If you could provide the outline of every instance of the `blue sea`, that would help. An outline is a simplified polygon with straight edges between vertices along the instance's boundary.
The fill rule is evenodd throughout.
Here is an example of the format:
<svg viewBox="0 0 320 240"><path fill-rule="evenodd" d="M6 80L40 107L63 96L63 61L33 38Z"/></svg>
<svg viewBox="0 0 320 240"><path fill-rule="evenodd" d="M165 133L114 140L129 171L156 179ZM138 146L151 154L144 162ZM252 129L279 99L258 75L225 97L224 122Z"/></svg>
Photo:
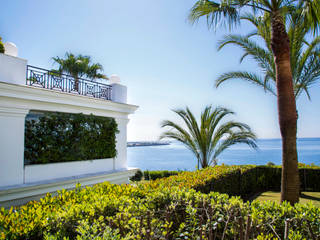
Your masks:
<svg viewBox="0 0 320 240"><path fill-rule="evenodd" d="M137 167L143 170L192 170L196 169L196 159L190 151L180 143L176 142L172 142L170 145L158 146L134 147L127 147L128 161L128 166L133 167ZM281 163L281 139L260 139L258 142L259 150L254 150L245 145L235 145L228 149L219 156L218 160L218 164L238 165L247 164L264 165L270 162L280 165ZM297 140L299 162L320 165L320 138L301 138Z"/></svg>

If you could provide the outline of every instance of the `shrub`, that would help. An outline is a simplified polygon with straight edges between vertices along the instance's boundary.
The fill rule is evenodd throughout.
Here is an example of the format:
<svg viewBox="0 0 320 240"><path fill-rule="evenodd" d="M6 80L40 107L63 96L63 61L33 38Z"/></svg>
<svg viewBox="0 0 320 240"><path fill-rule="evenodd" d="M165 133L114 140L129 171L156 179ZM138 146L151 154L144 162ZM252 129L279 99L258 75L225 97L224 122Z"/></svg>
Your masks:
<svg viewBox="0 0 320 240"><path fill-rule="evenodd" d="M26 118L25 129L25 164L33 164L46 163L88 160L108 158L112 158L116 156L116 142L117 124L113 118L109 118L97 116L80 114L58 113L43 113L37 118Z"/></svg>
<svg viewBox="0 0 320 240"><path fill-rule="evenodd" d="M276 165L272 162L268 162L267 165L268 166L274 166Z"/></svg>
<svg viewBox="0 0 320 240"><path fill-rule="evenodd" d="M280 191L281 187L281 166L275 166L271 167L267 166L257 166L253 165L237 166L227 166L222 165L212 168L207 168L191 172L182 172L175 176L163 179L157 179L148 183L145 183L144 186L150 184L154 189L162 185L173 187L176 186L181 187L192 188L203 193L208 193L212 191L228 194L234 196L240 196L244 199L248 199L252 195L259 192L269 190ZM304 190L320 191L320 187L318 183L320 182L320 168L315 166L311 168L300 168L301 189Z"/></svg>
<svg viewBox="0 0 320 240"><path fill-rule="evenodd" d="M0 53L4 53L5 51L4 44L2 43L2 39L0 36Z"/></svg>
<svg viewBox="0 0 320 240"><path fill-rule="evenodd" d="M282 172L280 167L246 166L219 166L192 172L182 172L175 176L133 185L115 185L107 183L98 184L91 187L80 188L80 186L71 191L62 190L55 196L48 195L39 201L33 201L19 208L0 209L0 239L124 239L212 239L212 235L219 239L244 239L245 231L249 229L249 239L284 239L284 232L288 232L288 239L320 239L320 209L310 204L305 205L299 204L292 206L288 203L279 204L274 202L244 202L238 197L229 197L228 195L215 192L209 192L213 189L242 192L249 191L249 181L261 176L265 176L260 180L252 183L253 188L257 189L266 186L271 186L275 183L267 180ZM236 181L240 175L241 185ZM320 171L314 167L313 171ZM223 186L223 181L227 182Z"/></svg>
<svg viewBox="0 0 320 240"><path fill-rule="evenodd" d="M129 179L132 181L141 181L143 177L145 181L146 180L155 180L161 178L169 177L170 176L179 174L182 171L177 171L159 170L151 171L147 170L142 172L143 171L138 170L134 176Z"/></svg>
<svg viewBox="0 0 320 240"><path fill-rule="evenodd" d="M130 178L131 181L141 181L143 176L143 172L139 169L135 174L135 175Z"/></svg>
<svg viewBox="0 0 320 240"><path fill-rule="evenodd" d="M287 203L281 205L273 202L244 202L238 197L229 197L225 194L215 193L204 194L191 189L175 187L166 187L162 185L155 189L150 186L144 189L127 185L115 185L104 183L82 189L78 187L72 191L61 191L54 197L49 194L39 202L32 202L20 208L7 210L1 209L0 214L0 239L65 239L180 239L201 239L210 239L209 237L215 235L218 240L224 235L226 239L240 239L244 235L249 221L250 239L267 239L262 237L271 234L273 240L277 235L282 238L285 231L286 221L292 236L300 234L311 238L311 231L316 239L320 237L319 220L320 208L315 207L311 204L307 205L297 204L293 206Z"/></svg>

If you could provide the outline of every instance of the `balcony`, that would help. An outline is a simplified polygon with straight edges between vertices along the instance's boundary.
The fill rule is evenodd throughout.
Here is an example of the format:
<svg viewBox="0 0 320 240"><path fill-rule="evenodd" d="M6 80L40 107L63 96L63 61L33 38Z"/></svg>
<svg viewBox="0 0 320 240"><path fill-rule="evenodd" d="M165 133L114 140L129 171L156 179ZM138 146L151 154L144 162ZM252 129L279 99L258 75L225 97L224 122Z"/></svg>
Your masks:
<svg viewBox="0 0 320 240"><path fill-rule="evenodd" d="M28 65L27 67L26 85L36 87L48 89L55 91L65 92L87 96L107 100L112 100L112 86L102 83L81 78L76 79L69 75L57 73L52 71Z"/></svg>

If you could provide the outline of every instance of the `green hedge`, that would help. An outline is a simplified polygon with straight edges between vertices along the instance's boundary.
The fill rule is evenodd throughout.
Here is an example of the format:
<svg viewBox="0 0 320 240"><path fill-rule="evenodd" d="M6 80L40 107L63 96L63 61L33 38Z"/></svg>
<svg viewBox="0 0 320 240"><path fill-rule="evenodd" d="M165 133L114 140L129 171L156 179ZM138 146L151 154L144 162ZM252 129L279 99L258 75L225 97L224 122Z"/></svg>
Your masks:
<svg viewBox="0 0 320 240"><path fill-rule="evenodd" d="M150 185L155 188L161 185L192 188L203 193L216 192L225 193L234 196L240 196L244 199L248 199L254 194L263 191L273 190L276 191L280 191L281 187L281 167L277 166L257 166L253 165L235 166L222 166L224 165L211 168L202 169L194 172L182 172L178 175L167 178L154 180L144 185ZM301 190L316 191L320 191L320 167L310 167L302 166L299 170L300 174Z"/></svg>
<svg viewBox="0 0 320 240"><path fill-rule="evenodd" d="M38 118L36 114L29 118L26 118L25 127L25 164L34 164L88 160L108 158L112 158L116 156L116 142L117 124L113 118L109 118L97 116L80 114L58 113L41 113Z"/></svg>
<svg viewBox="0 0 320 240"><path fill-rule="evenodd" d="M249 173L255 166L220 166L194 172L184 172L179 175L135 185L114 185L107 183L98 184L92 187L82 188L78 187L72 191L61 191L54 197L49 194L40 201L35 201L18 208L0 209L0 239L133 239L214 239L223 239L244 239L245 232L249 233L249 239L284 239L284 231L288 232L288 239L320 239L320 209L311 204L307 205L297 204L293 206L285 203L281 205L271 202L244 202L238 197L228 197L227 195L213 192L206 194L191 189L201 185L208 186L207 182L214 179L218 180L230 176L238 176L233 172ZM248 225L251 231L246 231Z"/></svg>
<svg viewBox="0 0 320 240"><path fill-rule="evenodd" d="M177 171L159 170L151 170L153 171L147 170L142 172L141 170L138 170L135 175L130 178L131 181L140 181L144 179L145 180L154 180L162 178L165 178L170 176L177 175L183 171Z"/></svg>

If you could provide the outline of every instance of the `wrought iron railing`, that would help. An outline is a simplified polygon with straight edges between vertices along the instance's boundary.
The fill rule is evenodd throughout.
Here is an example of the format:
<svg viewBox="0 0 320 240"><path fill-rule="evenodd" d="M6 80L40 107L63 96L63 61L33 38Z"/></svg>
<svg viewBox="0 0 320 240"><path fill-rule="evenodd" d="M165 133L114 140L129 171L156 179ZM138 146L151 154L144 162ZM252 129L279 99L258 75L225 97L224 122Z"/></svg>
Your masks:
<svg viewBox="0 0 320 240"><path fill-rule="evenodd" d="M65 74L61 74L56 72L40 68L28 65L27 68L26 84L30 86L39 87L59 91L77 94L108 100L111 100L112 92L112 86L94 81L89 80L81 78L76 79L73 77Z"/></svg>

